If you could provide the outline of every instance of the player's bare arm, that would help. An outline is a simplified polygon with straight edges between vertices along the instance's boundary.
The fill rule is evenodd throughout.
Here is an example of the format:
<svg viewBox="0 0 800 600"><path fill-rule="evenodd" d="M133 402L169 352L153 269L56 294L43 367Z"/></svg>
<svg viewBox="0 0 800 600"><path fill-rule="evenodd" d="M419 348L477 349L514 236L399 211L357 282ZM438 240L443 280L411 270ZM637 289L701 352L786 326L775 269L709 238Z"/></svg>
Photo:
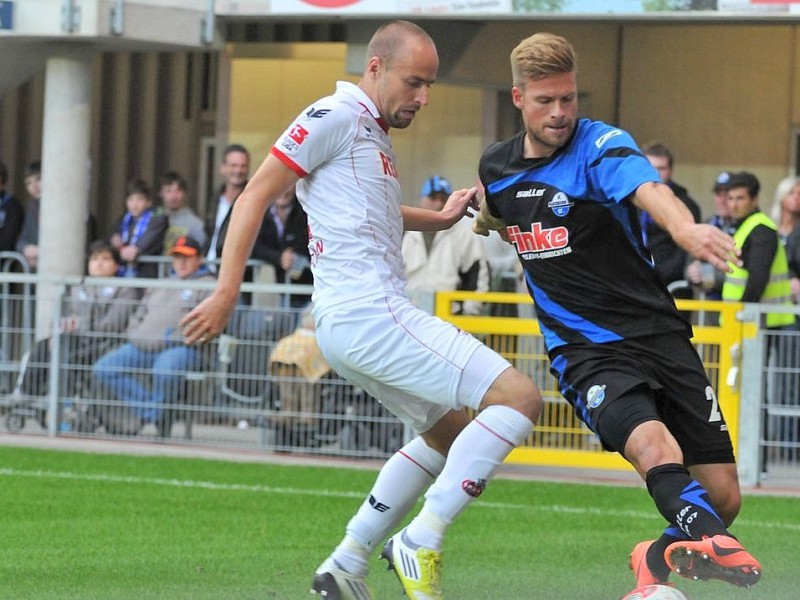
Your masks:
<svg viewBox="0 0 800 600"><path fill-rule="evenodd" d="M403 219L404 231L437 231L450 228L466 216L472 217L471 209L476 211L479 207L476 187L455 190L450 196L441 211L436 211L418 207L402 206L401 211Z"/></svg>
<svg viewBox="0 0 800 600"><path fill-rule="evenodd" d="M712 225L704 223L695 223L689 210L672 192L665 184L648 182L639 186L634 197L634 204L641 209L647 211L658 225L670 233L675 242L682 248L700 260L711 263L715 268L725 272L730 272L729 262L740 265L740 250L736 248L732 237Z"/></svg>
<svg viewBox="0 0 800 600"><path fill-rule="evenodd" d="M267 208L298 180L298 175L270 153L256 172L234 204L223 249L217 284L213 293L184 317L180 324L187 344L206 343L222 332L226 326L236 304L245 268L245 264L249 257Z"/></svg>

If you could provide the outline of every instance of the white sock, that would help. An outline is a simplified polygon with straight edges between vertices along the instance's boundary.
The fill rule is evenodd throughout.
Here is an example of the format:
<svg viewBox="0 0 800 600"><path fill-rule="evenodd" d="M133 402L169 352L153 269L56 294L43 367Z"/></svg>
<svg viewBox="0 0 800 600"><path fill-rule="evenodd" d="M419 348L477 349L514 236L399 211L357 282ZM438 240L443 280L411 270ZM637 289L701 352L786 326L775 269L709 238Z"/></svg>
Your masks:
<svg viewBox="0 0 800 600"><path fill-rule="evenodd" d="M512 449L523 443L532 431L533 423L521 413L507 406L492 405L480 413L458 436L451 446L444 469L425 495L426 501L421 513L411 522L406 530L407 537L415 544L436 550L440 549L445 531L457 516L480 494L496 470Z"/></svg>
<svg viewBox="0 0 800 600"><path fill-rule="evenodd" d="M331 556L341 568L354 575L365 575L368 568L368 556L393 530L412 508L424 490L438 476L445 464L445 457L428 446L421 437L416 437L392 456L381 469L369 495L348 524L345 537Z"/></svg>

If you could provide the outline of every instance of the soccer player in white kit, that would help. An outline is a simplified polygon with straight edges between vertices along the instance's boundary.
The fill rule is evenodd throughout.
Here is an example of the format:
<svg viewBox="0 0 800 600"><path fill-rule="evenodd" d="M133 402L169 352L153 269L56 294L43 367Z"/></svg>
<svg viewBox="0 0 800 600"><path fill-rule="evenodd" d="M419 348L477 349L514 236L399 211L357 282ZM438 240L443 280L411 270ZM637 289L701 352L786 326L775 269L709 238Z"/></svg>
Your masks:
<svg viewBox="0 0 800 600"><path fill-rule="evenodd" d="M314 277L313 311L319 345L327 361L342 376L366 390L419 434L386 462L365 501L348 524L343 540L315 572L311 592L325 597L364 600L372 597L366 584L369 554L388 536L427 488L424 506L408 526L388 539L382 551L410 599L441 599L441 545L447 527L480 493L509 452L528 438L543 406L536 384L475 338L415 307L404 293L406 284L400 248L403 230L439 230L449 228L477 205L476 188L455 190L440 212L403 205L388 129L409 127L417 111L428 103L429 89L438 72L438 57L433 40L417 25L397 20L377 29L368 47L368 58L360 83L338 82L335 93L308 106L282 134L234 206L216 288L212 296L195 308L182 322L187 343L205 343L223 330L236 302L246 260L267 207L293 184L309 219L311 260ZM470 423L464 407L481 411Z"/></svg>

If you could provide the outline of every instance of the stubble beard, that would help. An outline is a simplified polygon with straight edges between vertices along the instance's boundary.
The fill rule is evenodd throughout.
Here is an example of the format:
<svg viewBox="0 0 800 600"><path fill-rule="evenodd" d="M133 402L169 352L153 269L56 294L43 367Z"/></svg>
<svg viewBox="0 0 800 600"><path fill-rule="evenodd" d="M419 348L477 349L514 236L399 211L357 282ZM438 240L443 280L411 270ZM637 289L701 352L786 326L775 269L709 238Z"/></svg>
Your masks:
<svg viewBox="0 0 800 600"><path fill-rule="evenodd" d="M544 151L543 156L550 156L565 145L574 133L575 127L575 123L566 123L567 129L563 135L555 134L548 134L546 128L538 132L527 129L527 135L530 140L531 144Z"/></svg>

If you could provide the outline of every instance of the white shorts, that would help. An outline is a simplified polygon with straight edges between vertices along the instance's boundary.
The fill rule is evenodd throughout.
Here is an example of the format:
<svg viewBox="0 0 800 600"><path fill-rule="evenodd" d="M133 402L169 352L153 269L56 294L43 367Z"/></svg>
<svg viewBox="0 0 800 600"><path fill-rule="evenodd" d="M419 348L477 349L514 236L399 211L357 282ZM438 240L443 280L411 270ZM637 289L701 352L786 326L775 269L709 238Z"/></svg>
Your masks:
<svg viewBox="0 0 800 600"><path fill-rule="evenodd" d="M407 298L386 298L384 305L374 303L348 307L348 311L325 314L317 324L317 337L320 349L328 362L338 374L379 400L395 415L419 433L427 431L450 410L465 407L477 409L486 393L497 377L512 364L469 334L413 305Z"/></svg>

